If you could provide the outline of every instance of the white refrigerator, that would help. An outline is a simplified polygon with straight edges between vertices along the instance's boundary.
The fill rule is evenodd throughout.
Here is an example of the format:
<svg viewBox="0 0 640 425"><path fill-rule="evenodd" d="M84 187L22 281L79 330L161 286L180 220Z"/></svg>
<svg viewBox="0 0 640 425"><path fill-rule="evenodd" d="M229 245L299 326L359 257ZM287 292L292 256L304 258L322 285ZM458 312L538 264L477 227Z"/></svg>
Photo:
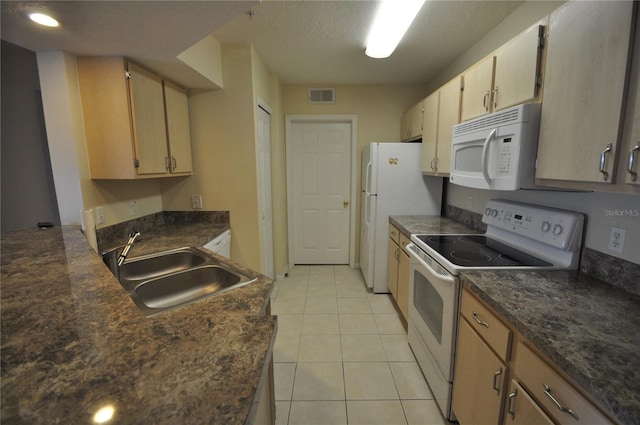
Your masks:
<svg viewBox="0 0 640 425"><path fill-rule="evenodd" d="M376 293L388 293L387 276L389 221L389 215L440 215L443 183L443 178L423 176L421 170L421 143L377 143L369 143L362 151L361 174L361 204L360 265L362 273L368 287Z"/></svg>

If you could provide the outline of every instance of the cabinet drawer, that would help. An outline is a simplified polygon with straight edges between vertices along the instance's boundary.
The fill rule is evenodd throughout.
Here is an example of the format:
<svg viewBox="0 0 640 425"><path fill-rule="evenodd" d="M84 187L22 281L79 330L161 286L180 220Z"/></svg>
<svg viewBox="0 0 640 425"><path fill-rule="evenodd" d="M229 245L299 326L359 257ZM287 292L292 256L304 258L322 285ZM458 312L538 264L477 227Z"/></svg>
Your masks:
<svg viewBox="0 0 640 425"><path fill-rule="evenodd" d="M398 228L391 224L389 226L389 238L393 240L395 242L399 244L399 242L400 232Z"/></svg>
<svg viewBox="0 0 640 425"><path fill-rule="evenodd" d="M466 290L464 290L462 296L461 311L461 315L466 318L474 329L504 361L508 360L511 337L511 331L488 309Z"/></svg>
<svg viewBox="0 0 640 425"><path fill-rule="evenodd" d="M400 246L404 251L408 253L407 248L406 248L409 243L411 243L411 242L410 238L405 235L401 233L400 232L399 240L399 244Z"/></svg>
<svg viewBox="0 0 640 425"><path fill-rule="evenodd" d="M559 375L540 357L524 344L518 343L515 362L515 374L530 393L546 410L558 424L564 425L595 424L613 424L610 420L605 416L570 384ZM567 410L562 412L561 407Z"/></svg>

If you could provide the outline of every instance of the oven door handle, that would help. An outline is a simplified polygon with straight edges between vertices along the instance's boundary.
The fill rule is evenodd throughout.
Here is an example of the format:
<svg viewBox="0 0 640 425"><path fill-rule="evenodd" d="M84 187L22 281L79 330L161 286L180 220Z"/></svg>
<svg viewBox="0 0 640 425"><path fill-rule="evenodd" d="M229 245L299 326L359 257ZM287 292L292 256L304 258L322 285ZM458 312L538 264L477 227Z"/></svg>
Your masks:
<svg viewBox="0 0 640 425"><path fill-rule="evenodd" d="M491 187L492 183L492 179L489 174L488 167L488 162L489 146L492 140L497 132L497 128L493 128L490 132L485 141L483 146L482 155L481 167L484 178L487 184Z"/></svg>
<svg viewBox="0 0 640 425"><path fill-rule="evenodd" d="M416 254L415 250L419 248L413 243L407 244L407 249L411 256L413 260L419 263L434 279L438 279L440 282L453 285L456 281L454 276L453 276L443 268L439 271L435 270L431 265L426 262Z"/></svg>

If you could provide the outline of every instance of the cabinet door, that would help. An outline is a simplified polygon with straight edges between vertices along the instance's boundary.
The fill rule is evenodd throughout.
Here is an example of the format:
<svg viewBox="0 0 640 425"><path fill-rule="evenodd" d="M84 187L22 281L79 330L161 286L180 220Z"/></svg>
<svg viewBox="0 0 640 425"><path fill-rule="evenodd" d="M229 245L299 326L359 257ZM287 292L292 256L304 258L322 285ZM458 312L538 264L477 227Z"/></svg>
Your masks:
<svg viewBox="0 0 640 425"><path fill-rule="evenodd" d="M128 68L130 75L129 84L135 147L135 156L138 162L137 175L153 174L166 174L168 169L167 142L163 90L161 78L133 64L129 64Z"/></svg>
<svg viewBox="0 0 640 425"><path fill-rule="evenodd" d="M490 109L490 97L493 84L493 76L495 56L490 56L479 62L464 73L464 89L462 97L461 120L465 121L488 113Z"/></svg>
<svg viewBox="0 0 640 425"><path fill-rule="evenodd" d="M423 104L422 100L412 107L411 114L411 129L412 127L411 135L411 139L414 139L422 135L423 127L423 111L424 113Z"/></svg>
<svg viewBox="0 0 640 425"><path fill-rule="evenodd" d="M440 92L436 91L427 97L424 101L423 126L421 168L422 172L432 174L436 173L436 151L438 132L438 123L439 101Z"/></svg>
<svg viewBox="0 0 640 425"><path fill-rule="evenodd" d="M77 64L84 125L91 176L94 179L135 179L136 175L134 165L134 143L131 125L130 105L127 81L125 74L126 65L122 57L78 57Z"/></svg>
<svg viewBox="0 0 640 425"><path fill-rule="evenodd" d="M576 1L567 3L551 14L548 35L543 102L542 106L536 178L575 181L612 183L613 163L619 138L632 18L633 2L586 2Z"/></svg>
<svg viewBox="0 0 640 425"><path fill-rule="evenodd" d="M543 37L544 29L543 25L536 24L514 38L496 51L495 76L492 97L492 109L495 111L526 102L537 97L541 37Z"/></svg>
<svg viewBox="0 0 640 425"><path fill-rule="evenodd" d="M411 110L408 110L403 113L401 120L401 140L404 141L409 139L411 135Z"/></svg>
<svg viewBox="0 0 640 425"><path fill-rule="evenodd" d="M454 378L453 396L452 403L454 413L461 425L490 424L499 424L500 420L504 388L506 384L506 367L462 317L460 321Z"/></svg>
<svg viewBox="0 0 640 425"><path fill-rule="evenodd" d="M388 256L387 279L387 283L390 291L393 297L397 301L397 294L398 272L398 262L399 248L397 244L393 239L389 238L388 245Z"/></svg>
<svg viewBox="0 0 640 425"><path fill-rule="evenodd" d="M461 77L456 77L440 88L440 98L438 124L437 151L437 175L449 175L451 168L451 150L453 125L460 123L461 81Z"/></svg>
<svg viewBox="0 0 640 425"><path fill-rule="evenodd" d="M423 101L420 101L405 112L402 117L401 122L402 131L401 138L402 141L407 141L415 139L422 135L423 106Z"/></svg>
<svg viewBox="0 0 640 425"><path fill-rule="evenodd" d="M529 395L519 384L516 380L512 380L507 399L507 404L505 416L505 425L553 425L552 421Z"/></svg>
<svg viewBox="0 0 640 425"><path fill-rule="evenodd" d="M620 181L624 180L625 184L636 185L640 188L640 31L637 31L635 37L632 68L629 85L629 93L625 128L628 127L624 134L619 167L624 176Z"/></svg>
<svg viewBox="0 0 640 425"><path fill-rule="evenodd" d="M410 256L403 250L399 248L397 288L397 304L406 322L408 319L409 288L410 266Z"/></svg>
<svg viewBox="0 0 640 425"><path fill-rule="evenodd" d="M192 171L192 162L189 121L187 96L185 90L167 81L163 81L167 127L167 134L169 147L170 163L170 171L174 174L190 174Z"/></svg>

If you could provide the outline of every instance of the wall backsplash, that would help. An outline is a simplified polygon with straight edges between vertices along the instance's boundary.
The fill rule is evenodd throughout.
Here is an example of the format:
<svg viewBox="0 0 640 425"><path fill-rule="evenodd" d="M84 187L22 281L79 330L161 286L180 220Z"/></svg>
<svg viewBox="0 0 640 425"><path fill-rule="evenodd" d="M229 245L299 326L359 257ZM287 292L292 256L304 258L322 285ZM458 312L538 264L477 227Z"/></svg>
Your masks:
<svg viewBox="0 0 640 425"><path fill-rule="evenodd" d="M138 231L144 234L146 230L160 226L200 223L209 223L219 225L230 225L230 216L229 211L162 211L96 230L96 236L99 249L101 251L120 244L124 244L129 234L134 231Z"/></svg>
<svg viewBox="0 0 640 425"><path fill-rule="evenodd" d="M613 286L619 287L633 294L640 295L640 265L615 257L600 252L587 247L583 247L580 264L580 272L597 278ZM446 205L446 217L462 223L476 230L482 231L486 231L486 226L482 221L482 215L474 212L462 209L452 205Z"/></svg>

